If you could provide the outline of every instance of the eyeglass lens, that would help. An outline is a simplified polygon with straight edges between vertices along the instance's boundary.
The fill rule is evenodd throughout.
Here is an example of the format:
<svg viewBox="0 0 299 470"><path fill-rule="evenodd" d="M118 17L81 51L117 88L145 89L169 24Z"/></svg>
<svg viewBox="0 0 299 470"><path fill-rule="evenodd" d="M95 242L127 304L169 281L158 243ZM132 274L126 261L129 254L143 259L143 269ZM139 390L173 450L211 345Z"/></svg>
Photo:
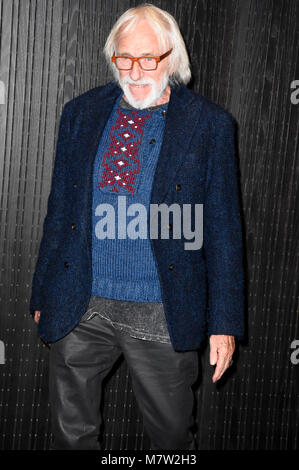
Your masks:
<svg viewBox="0 0 299 470"><path fill-rule="evenodd" d="M145 57L138 60L140 65L142 69L147 70L152 70L156 69L156 61L154 58L146 57ZM116 58L116 65L118 68L130 70L131 69L133 61L131 58L119 57L121 58Z"/></svg>

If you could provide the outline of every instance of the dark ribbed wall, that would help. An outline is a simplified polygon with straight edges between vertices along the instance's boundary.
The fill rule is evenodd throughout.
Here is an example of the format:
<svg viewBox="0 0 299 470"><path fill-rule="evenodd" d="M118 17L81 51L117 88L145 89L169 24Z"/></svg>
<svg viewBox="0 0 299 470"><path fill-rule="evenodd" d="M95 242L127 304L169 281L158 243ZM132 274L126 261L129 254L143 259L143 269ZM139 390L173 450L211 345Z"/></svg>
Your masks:
<svg viewBox="0 0 299 470"><path fill-rule="evenodd" d="M152 2L173 14L179 23L190 54L194 79L189 86L227 108L239 123L238 141L243 215L247 257L247 340L238 346L235 364L216 385L212 383L208 344L201 352L201 368L195 392L197 400L197 438L199 449L295 449L298 441L299 352L291 362L292 342L299 339L298 316L298 272L299 256L298 181L299 173L298 130L299 104L291 101L291 82L299 78L299 2L295 0L166 0ZM47 449L50 441L50 428L48 394L48 350L37 336L36 327L28 312L32 276L34 271L50 187L58 122L64 102L95 86L104 84L111 78L101 52L110 28L121 13L140 2L117 0L0 0L0 94L4 84L6 93L4 104L0 97L0 117L1 215L0 234L1 256L1 286L0 345L5 346L5 364L0 364L0 449ZM103 406L104 422L104 445L106 449L149 449L149 444L131 387L131 382L126 363L121 360L106 381Z"/></svg>

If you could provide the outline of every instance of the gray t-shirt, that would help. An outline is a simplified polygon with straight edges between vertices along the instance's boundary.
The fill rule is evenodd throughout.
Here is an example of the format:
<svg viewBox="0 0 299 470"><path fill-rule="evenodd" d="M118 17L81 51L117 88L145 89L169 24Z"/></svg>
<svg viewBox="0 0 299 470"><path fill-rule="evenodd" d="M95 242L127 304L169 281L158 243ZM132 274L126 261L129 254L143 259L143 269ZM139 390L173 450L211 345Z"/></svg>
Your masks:
<svg viewBox="0 0 299 470"><path fill-rule="evenodd" d="M139 339L162 342L163 343L171 343L168 331L164 309L162 302L139 302L91 296L88 307L81 320L89 320L96 315L99 315L103 318L111 322L115 328L126 332L131 336Z"/></svg>

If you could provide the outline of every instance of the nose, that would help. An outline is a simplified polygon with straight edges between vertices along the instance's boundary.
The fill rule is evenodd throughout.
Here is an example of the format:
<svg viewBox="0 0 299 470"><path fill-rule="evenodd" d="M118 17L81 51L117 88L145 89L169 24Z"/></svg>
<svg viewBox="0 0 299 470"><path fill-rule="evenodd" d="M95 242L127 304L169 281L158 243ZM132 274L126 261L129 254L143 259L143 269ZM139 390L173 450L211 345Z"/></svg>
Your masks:
<svg viewBox="0 0 299 470"><path fill-rule="evenodd" d="M140 79L142 77L143 73L143 72L140 66L139 65L138 61L134 61L136 62L133 62L133 66L131 70L130 71L130 77L131 79L136 81Z"/></svg>

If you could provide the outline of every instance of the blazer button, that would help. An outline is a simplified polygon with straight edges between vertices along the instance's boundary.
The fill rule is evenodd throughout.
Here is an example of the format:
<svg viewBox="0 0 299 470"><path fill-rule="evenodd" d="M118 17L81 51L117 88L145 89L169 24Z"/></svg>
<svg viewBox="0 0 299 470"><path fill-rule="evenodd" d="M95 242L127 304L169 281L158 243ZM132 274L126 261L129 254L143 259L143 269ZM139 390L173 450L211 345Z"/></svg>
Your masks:
<svg viewBox="0 0 299 470"><path fill-rule="evenodd" d="M65 261L64 264L64 265L67 269L69 267L69 263Z"/></svg>
<svg viewBox="0 0 299 470"><path fill-rule="evenodd" d="M72 223L71 226L72 230L74 230L76 226L75 227L75 223Z"/></svg>
<svg viewBox="0 0 299 470"><path fill-rule="evenodd" d="M77 183L74 183L73 186L75 188L77 188Z"/></svg>
<svg viewBox="0 0 299 470"><path fill-rule="evenodd" d="M166 115L166 110L163 110L161 113L164 118Z"/></svg>
<svg viewBox="0 0 299 470"><path fill-rule="evenodd" d="M180 184L176 184L175 188L177 191L181 190L181 185Z"/></svg>
<svg viewBox="0 0 299 470"><path fill-rule="evenodd" d="M156 142L156 140L154 138L150 140L149 144L152 144Z"/></svg>
<svg viewBox="0 0 299 470"><path fill-rule="evenodd" d="M170 264L169 267L170 270L173 270L174 268L174 264Z"/></svg>
<svg viewBox="0 0 299 470"><path fill-rule="evenodd" d="M169 224L168 227L169 230L173 229L172 228L172 224Z"/></svg>

